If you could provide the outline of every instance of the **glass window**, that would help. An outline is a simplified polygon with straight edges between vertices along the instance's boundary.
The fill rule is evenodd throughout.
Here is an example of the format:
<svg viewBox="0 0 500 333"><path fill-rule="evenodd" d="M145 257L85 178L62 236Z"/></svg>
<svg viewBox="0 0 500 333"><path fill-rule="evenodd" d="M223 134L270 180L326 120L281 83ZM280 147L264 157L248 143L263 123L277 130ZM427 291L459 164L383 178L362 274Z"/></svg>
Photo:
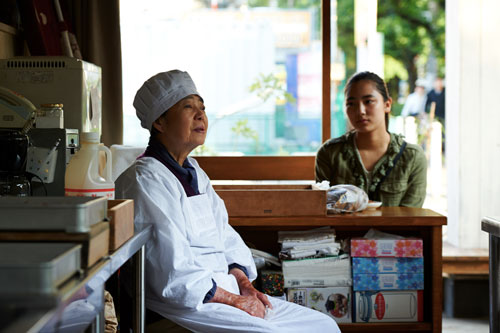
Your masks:
<svg viewBox="0 0 500 333"><path fill-rule="evenodd" d="M149 135L139 124L132 103L137 90L147 78L161 71L176 69L189 71L205 101L209 120L209 129L205 145L195 150L194 155L219 156L287 156L314 155L322 141L322 68L321 0L305 1L178 1L145 0L121 2L124 106L124 145L146 146Z"/></svg>

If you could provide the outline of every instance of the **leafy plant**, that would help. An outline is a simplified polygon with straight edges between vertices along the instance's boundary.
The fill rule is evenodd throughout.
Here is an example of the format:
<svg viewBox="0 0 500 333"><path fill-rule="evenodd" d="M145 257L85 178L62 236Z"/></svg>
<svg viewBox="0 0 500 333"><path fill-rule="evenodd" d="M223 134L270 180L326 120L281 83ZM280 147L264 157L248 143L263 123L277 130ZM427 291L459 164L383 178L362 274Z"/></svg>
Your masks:
<svg viewBox="0 0 500 333"><path fill-rule="evenodd" d="M438 66L436 74L440 75L444 74L445 30L445 0L385 0L378 2L377 23L377 31L384 34L384 54L392 58L389 64L394 66L392 59L398 61L407 72L410 91L414 90L414 85L419 73L419 66L426 63L428 58L432 55L436 57ZM345 52L347 75L352 75L356 70L356 48L354 44L354 0L338 0L337 4L338 28L338 45ZM395 75L401 79L405 78ZM393 79L390 76L387 80Z"/></svg>
<svg viewBox="0 0 500 333"><path fill-rule="evenodd" d="M290 93L286 91L285 82L276 75L272 73L267 75L260 73L253 83L250 85L249 90L250 92L254 92L265 102L271 97L278 99L284 100L289 103L295 103L296 99Z"/></svg>
<svg viewBox="0 0 500 333"><path fill-rule="evenodd" d="M238 139L241 136L245 138L251 139L255 141L256 152L258 151L259 145L259 137L258 132L254 130L248 126L248 119L239 119L241 120L237 120L236 125L231 128L231 130L235 135L236 137L233 143L233 150L236 150Z"/></svg>

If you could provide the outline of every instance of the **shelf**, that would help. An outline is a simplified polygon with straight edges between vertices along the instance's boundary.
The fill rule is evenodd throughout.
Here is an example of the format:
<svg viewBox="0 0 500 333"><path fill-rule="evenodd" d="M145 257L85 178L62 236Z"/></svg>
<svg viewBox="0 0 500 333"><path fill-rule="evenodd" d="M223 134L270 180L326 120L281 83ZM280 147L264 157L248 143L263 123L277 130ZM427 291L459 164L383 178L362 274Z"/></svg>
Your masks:
<svg viewBox="0 0 500 333"><path fill-rule="evenodd" d="M290 216L256 217L252 216L244 217L229 217L231 226L256 226L260 227L267 226L296 226L306 227L317 226L350 226L363 227L367 226L376 227L394 227L400 226L404 227L419 226L442 226L447 224L447 218L431 210L406 207L385 207L377 209L370 209L357 213L336 215L316 216Z"/></svg>
<svg viewBox="0 0 500 333"><path fill-rule="evenodd" d="M450 275L488 275L489 271L489 254L488 249L482 249L478 248L472 249L458 248L444 241L443 246L443 274Z"/></svg>
<svg viewBox="0 0 500 333"><path fill-rule="evenodd" d="M279 245L277 241L277 233L281 230L302 230L325 226L332 226L340 237L354 237L363 235L369 228L376 228L386 232L399 234L403 236L417 235L424 240L424 278L425 282L424 299L424 318L428 321L422 322L376 323L353 323L339 324L340 329L345 332L441 332L442 326L442 300L443 296L442 285L442 226L447 224L447 217L427 209L403 207L382 207L377 209L369 209L358 213L338 215L316 216L250 217L229 217L229 222L240 234L244 240L256 248L271 253L279 253Z"/></svg>
<svg viewBox="0 0 500 333"><path fill-rule="evenodd" d="M342 332L359 332L363 331L378 332L428 332L432 331L432 323L428 322L407 322L403 323L352 323L338 324Z"/></svg>

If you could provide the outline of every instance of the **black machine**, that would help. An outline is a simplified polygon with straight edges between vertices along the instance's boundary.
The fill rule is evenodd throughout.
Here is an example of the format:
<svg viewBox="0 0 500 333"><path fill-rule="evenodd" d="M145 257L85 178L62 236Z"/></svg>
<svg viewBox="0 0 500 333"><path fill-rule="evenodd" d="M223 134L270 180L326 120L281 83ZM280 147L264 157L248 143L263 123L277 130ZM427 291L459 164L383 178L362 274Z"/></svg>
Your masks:
<svg viewBox="0 0 500 333"><path fill-rule="evenodd" d="M26 173L27 154L29 143L29 139L27 135L22 133L22 131L13 129L0 129L0 196L8 195L19 196L26 196L31 195L31 176Z"/></svg>

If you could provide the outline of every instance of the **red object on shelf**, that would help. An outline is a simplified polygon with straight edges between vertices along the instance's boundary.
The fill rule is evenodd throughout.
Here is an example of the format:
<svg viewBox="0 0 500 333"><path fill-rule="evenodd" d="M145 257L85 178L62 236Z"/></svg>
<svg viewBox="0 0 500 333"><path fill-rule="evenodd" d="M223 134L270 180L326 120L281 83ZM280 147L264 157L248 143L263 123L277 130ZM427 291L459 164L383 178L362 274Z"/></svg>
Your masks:
<svg viewBox="0 0 500 333"><path fill-rule="evenodd" d="M63 55L61 47L59 23L56 14L52 0L24 0L18 2L19 9L23 28L30 53L33 56L58 56Z"/></svg>
<svg viewBox="0 0 500 333"><path fill-rule="evenodd" d="M385 301L383 295L380 293L378 293L375 300L375 312L377 319L381 320L382 319L383 319L385 312Z"/></svg>

